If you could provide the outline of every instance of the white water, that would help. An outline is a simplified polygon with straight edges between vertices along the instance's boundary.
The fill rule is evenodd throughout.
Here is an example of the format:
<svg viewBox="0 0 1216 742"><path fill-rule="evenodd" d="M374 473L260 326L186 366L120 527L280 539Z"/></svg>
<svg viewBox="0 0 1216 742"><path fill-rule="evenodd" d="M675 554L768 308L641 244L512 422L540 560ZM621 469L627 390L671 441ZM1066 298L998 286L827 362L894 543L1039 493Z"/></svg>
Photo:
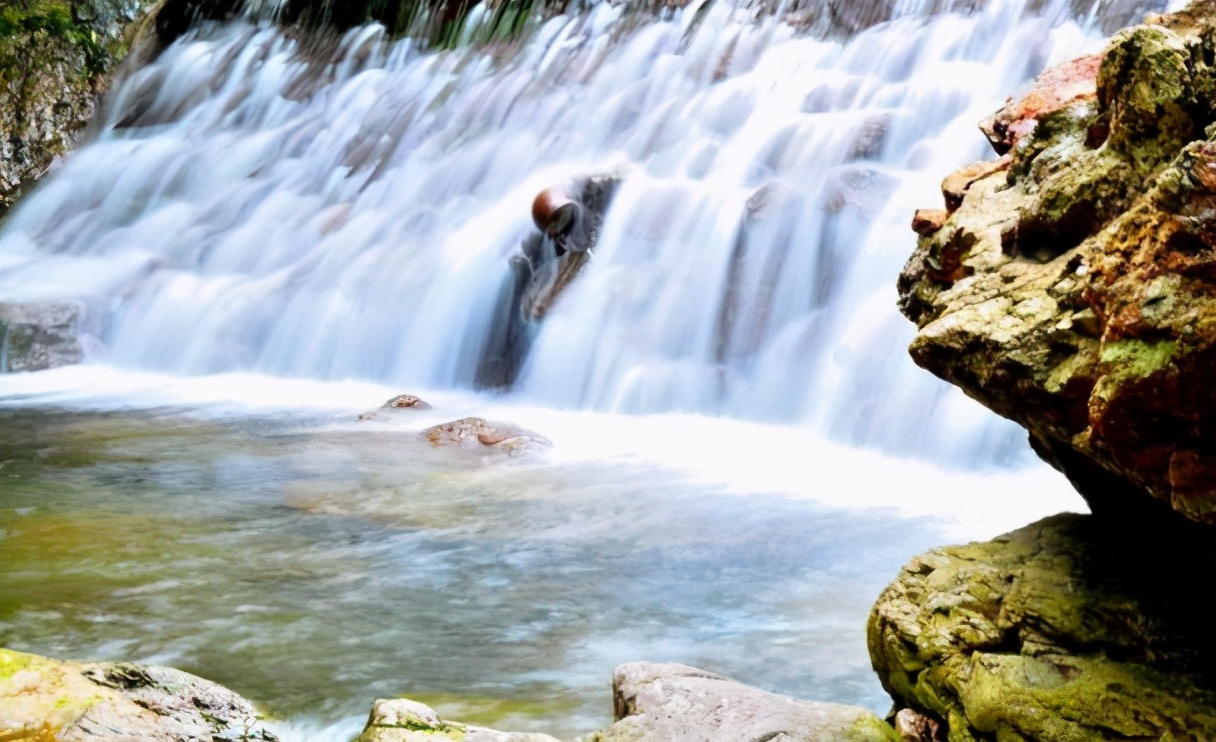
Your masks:
<svg viewBox="0 0 1216 742"><path fill-rule="evenodd" d="M278 32L237 25L183 41L119 86L97 139L70 158L0 226L0 297L79 297L91 307L94 358L128 369L195 375L244 371L278 376L367 380L408 389L469 389L508 274L507 259L530 229L529 206L534 193L566 178L615 170L625 177L591 265L548 316L512 394L522 404L628 413L684 412L799 424L834 440L966 466L1024 458L1023 434L911 365L904 351L912 326L895 312L893 281L914 242L906 224L916 206L935 206L937 182L952 167L990 154L973 124L1043 65L1087 51L1101 42L1050 7L1034 18L1016 1L995 0L973 14L899 19L839 42L800 37L777 20L755 25L722 2L712 6L696 34L687 36L692 9L629 31L606 3L577 18L554 18L518 50L506 48L419 55L409 42L386 44L376 27L353 32L334 63L309 69ZM747 220L748 201L764 190L767 205Z"/></svg>

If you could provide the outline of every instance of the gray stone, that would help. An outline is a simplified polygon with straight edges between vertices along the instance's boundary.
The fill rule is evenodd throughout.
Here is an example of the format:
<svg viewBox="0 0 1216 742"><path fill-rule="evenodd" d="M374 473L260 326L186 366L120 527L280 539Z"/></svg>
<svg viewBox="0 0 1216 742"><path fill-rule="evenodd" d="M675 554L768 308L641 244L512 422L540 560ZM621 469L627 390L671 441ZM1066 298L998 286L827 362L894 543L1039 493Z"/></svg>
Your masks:
<svg viewBox="0 0 1216 742"><path fill-rule="evenodd" d="M36 371L79 363L83 358L83 350L80 341L80 325L84 310L83 306L74 302L34 302L30 303L0 303L0 373Z"/></svg>
<svg viewBox="0 0 1216 742"><path fill-rule="evenodd" d="M53 739L62 742L218 742L254 741L273 742L277 738L262 727L258 714L250 702L216 684L171 668L120 663L84 663L66 662L0 649L0 740Z"/></svg>
<svg viewBox="0 0 1216 742"><path fill-rule="evenodd" d="M899 740L893 729L872 713L860 707L800 700L747 686L722 676L684 665L637 662L619 666L614 672L614 713L617 721L611 728L592 737L590 742L732 742L762 740L769 742L823 742L845 740Z"/></svg>
<svg viewBox="0 0 1216 742"><path fill-rule="evenodd" d="M403 698L375 701L367 726L355 742L559 742L554 738L545 734L527 733L510 733L441 719L433 709L418 702Z"/></svg>

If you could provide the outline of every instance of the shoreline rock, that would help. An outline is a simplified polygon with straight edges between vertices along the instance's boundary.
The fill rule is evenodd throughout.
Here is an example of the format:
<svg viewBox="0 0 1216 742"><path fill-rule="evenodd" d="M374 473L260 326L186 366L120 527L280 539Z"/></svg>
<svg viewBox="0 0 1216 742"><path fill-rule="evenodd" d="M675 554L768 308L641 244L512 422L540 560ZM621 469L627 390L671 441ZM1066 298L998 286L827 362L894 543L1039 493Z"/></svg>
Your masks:
<svg viewBox="0 0 1216 742"><path fill-rule="evenodd" d="M613 679L614 715L616 722L613 726L588 738L587 742L736 742L742 740L786 740L793 742L899 742L894 729L868 710L853 706L800 700L747 686L720 675L684 665L637 662L616 667Z"/></svg>
<svg viewBox="0 0 1216 742"><path fill-rule="evenodd" d="M868 642L875 671L897 704L941 722L951 742L978 740L1216 739L1216 644L1206 618L1207 592L1216 575L1212 546L1115 531L1094 516L1066 514L1049 518L987 542L937 549L912 559L876 602L868 624ZM1128 543L1137 543L1144 550L1129 551Z"/></svg>
<svg viewBox="0 0 1216 742"><path fill-rule="evenodd" d="M59 661L0 648L0 739L55 739L63 742L104 741L178 742L189 741L225 742L250 741L276 742L277 738L263 727L262 720L251 703L223 687L181 671L163 667L122 663L84 663Z"/></svg>

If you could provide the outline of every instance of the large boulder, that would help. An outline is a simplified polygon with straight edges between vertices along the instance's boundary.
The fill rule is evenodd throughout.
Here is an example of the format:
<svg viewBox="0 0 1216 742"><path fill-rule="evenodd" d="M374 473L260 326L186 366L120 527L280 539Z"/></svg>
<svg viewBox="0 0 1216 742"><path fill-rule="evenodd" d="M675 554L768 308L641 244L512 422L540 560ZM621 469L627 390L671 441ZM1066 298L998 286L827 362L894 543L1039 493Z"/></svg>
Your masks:
<svg viewBox="0 0 1216 742"><path fill-rule="evenodd" d="M637 662L616 667L613 680L615 725L591 738L591 742L736 742L742 740L769 740L785 742L842 742L853 741L896 742L895 730L870 712L858 707L800 700L747 686L720 675L683 665Z"/></svg>
<svg viewBox="0 0 1216 742"><path fill-rule="evenodd" d="M1026 426L1037 452L1067 475L1097 513L1136 520L1159 517L1170 508L1203 523L1216 523L1216 398L1207 387L1216 369L1216 135L1211 126L1216 117L1216 15L1200 3L1183 13L1158 17L1117 34L1099 58L1079 60L1042 76L1030 95L1009 105L984 125L995 147L1010 151L1002 164L970 171L980 176L947 179L948 219L916 221L924 235L899 280L901 310L919 326L910 350L915 361L999 413Z"/></svg>
<svg viewBox="0 0 1216 742"><path fill-rule="evenodd" d="M1216 561L1207 540L1152 539L1142 534L1114 532L1094 516L1057 515L989 542L939 549L913 559L879 598L868 621L868 641L874 667L896 704L943 721L951 742L978 740L1067 740L1077 742L1116 740L1216 739L1216 641L1210 629L1209 595L1216 576Z"/></svg>
<svg viewBox="0 0 1216 742"><path fill-rule="evenodd" d="M78 363L83 359L83 350L80 340L81 321L84 310L80 304L72 302L44 302L24 303L0 302L0 373L36 371Z"/></svg>
<svg viewBox="0 0 1216 742"><path fill-rule="evenodd" d="M229 742L261 740L271 742L277 738L263 727L254 706L236 694L213 683L179 671L162 667L116 663L82 663L66 662L0 649L0 740L56 740L60 742Z"/></svg>

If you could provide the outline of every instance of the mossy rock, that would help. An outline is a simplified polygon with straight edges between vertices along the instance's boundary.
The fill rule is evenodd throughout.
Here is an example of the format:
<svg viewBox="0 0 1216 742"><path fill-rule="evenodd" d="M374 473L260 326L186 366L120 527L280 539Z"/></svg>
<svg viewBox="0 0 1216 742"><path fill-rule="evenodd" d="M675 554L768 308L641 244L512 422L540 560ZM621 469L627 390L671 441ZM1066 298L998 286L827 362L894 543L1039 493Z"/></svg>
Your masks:
<svg viewBox="0 0 1216 742"><path fill-rule="evenodd" d="M946 722L951 742L978 740L1160 740L1216 738L1216 644L1203 617L1208 594L1216 581L1212 547L1187 535L1151 541L1141 534L1114 534L1093 516L1058 515L988 542L937 550L913 559L878 599L868 623L868 641L874 668L899 707L908 707ZM1152 549L1151 556L1127 549L1129 535Z"/></svg>
<svg viewBox="0 0 1216 742"><path fill-rule="evenodd" d="M272 742L277 738L262 727L253 705L226 689L192 675L167 668L120 663L84 663L64 662L0 648L0 740L123 741L139 739L145 742L172 742L207 739L216 742L261 741Z"/></svg>
<svg viewBox="0 0 1216 742"><path fill-rule="evenodd" d="M1167 518L1170 509L1198 522L1216 526L1216 400L1208 384L1216 368L1216 7L1198 2L1183 13L1156 17L1116 35L1101 55L1077 60L1040 75L1033 91L983 124L993 146L1009 149L1003 166L972 182L940 229L923 236L899 279L900 307L919 329L909 351L916 363L960 387L984 405L1026 427L1035 450L1070 479L1095 511L1131 522Z"/></svg>

